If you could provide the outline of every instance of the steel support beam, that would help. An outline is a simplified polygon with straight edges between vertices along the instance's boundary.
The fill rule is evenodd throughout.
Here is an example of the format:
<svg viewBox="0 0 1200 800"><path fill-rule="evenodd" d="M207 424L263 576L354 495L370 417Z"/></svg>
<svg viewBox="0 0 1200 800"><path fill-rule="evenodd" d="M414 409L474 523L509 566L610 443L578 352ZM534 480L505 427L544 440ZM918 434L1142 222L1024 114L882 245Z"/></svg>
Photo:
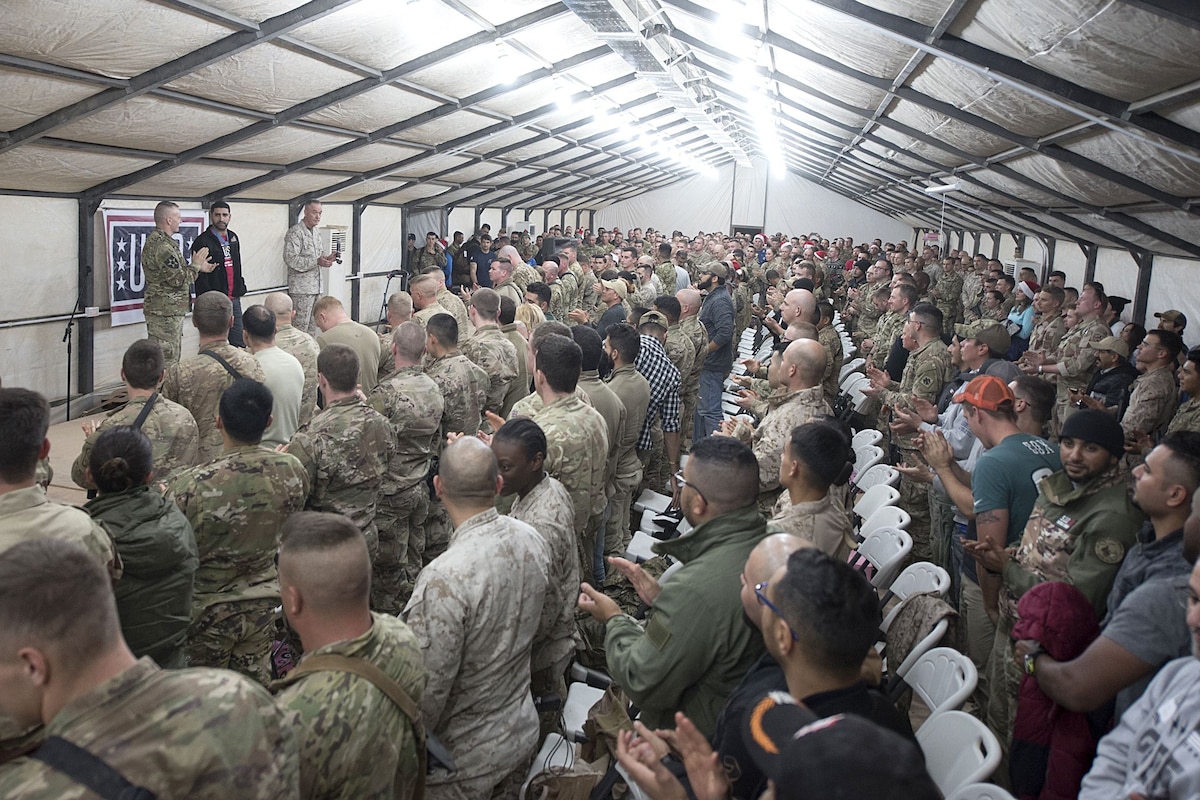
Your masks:
<svg viewBox="0 0 1200 800"><path fill-rule="evenodd" d="M1132 318L1140 324L1144 324L1148 310L1149 293L1155 256L1152 252L1143 252L1138 260L1138 276L1136 285Z"/></svg>

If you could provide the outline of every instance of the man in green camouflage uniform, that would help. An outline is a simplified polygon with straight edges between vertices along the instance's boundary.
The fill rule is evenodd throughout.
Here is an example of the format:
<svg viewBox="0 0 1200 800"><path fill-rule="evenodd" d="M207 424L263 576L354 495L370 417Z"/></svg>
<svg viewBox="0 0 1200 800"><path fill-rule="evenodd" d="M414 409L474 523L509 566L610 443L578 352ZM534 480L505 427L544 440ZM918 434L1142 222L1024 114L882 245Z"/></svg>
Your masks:
<svg viewBox="0 0 1200 800"><path fill-rule="evenodd" d="M1027 351L1023 359L1023 368L1026 373L1056 375L1056 401L1051 433L1055 434L1076 409L1071 400L1072 388L1077 393L1084 391L1098 367L1094 345L1112 333L1100 317L1108 302L1102 288L1098 284L1090 283L1084 286L1076 306L1081 321L1062 338L1057 354Z"/></svg>
<svg viewBox="0 0 1200 800"><path fill-rule="evenodd" d="M193 526L201 564L196 573L188 651L191 664L232 669L265 683L269 675L266 667L279 593L274 557L281 527L289 515L302 509L310 487L304 468L294 455L272 451L258 445L269 421L272 402L269 389L254 380L238 379L221 397L220 425L225 451L215 459L176 475L167 492Z"/></svg>
<svg viewBox="0 0 1200 800"><path fill-rule="evenodd" d="M369 612L370 559L358 528L345 516L305 511L292 516L284 526L279 551L279 576L284 618L303 644L304 656L294 670L272 686L287 723L297 732L300 755L300 800L378 798L405 800L414 796L419 763L414 726L419 724L372 682L320 659L331 655L374 666L419 708L427 676L416 637L406 624L394 616Z"/></svg>
<svg viewBox="0 0 1200 800"><path fill-rule="evenodd" d="M825 400L831 409L838 395L841 371L845 357L843 343L839 332L833 325L833 306L827 301L822 301L818 306L819 321L817 325L819 341L826 351L827 358L825 370L822 380L822 387Z"/></svg>
<svg viewBox="0 0 1200 800"><path fill-rule="evenodd" d="M567 488L574 504L574 527L578 540L580 571L583 580L591 580L595 538L588 522L604 498L609 443L604 419L596 410L583 403L575 394L581 370L582 356L579 346L572 340L552 334L539 341L536 355L535 390L543 405L530 416L545 433L548 445L544 468Z"/></svg>
<svg viewBox="0 0 1200 800"><path fill-rule="evenodd" d="M276 323L275 345L295 358L300 362L305 377L298 422L301 426L311 420L316 410L317 396L317 374L316 363L319 352L319 347L314 337L294 326L292 322L296 314L290 297L283 293L271 293L264 300L264 305L275 315Z"/></svg>
<svg viewBox="0 0 1200 800"><path fill-rule="evenodd" d="M37 481L38 464L48 456L51 447L47 435L50 418L49 404L40 394L26 389L0 389L0 440L5 443L0 455L0 480L6 487L0 491L0 554L23 541L49 539L61 539L81 546L106 568L114 580L120 577L120 568L113 542L107 530L81 509L47 500L45 488ZM13 753L26 751L29 745L41 736L40 729L20 725L0 706L0 762Z"/></svg>
<svg viewBox="0 0 1200 800"><path fill-rule="evenodd" d="M490 376L458 351L458 328L453 318L442 313L430 318L427 325L425 372L439 388L444 400L439 448L443 445L445 436L452 433L474 436L481 429L484 408L490 383ZM446 548L450 531L445 509L436 498L431 497L427 516L423 527L425 539L422 561L426 565Z"/></svg>
<svg viewBox="0 0 1200 800"><path fill-rule="evenodd" d="M161 389L161 396L185 407L192 414L198 429L197 463L203 463L217 456L224 446L221 433L217 426L218 407L222 393L234 382L235 377L225 365L238 373L237 377L263 382L265 376L257 360L250 354L229 344L227 339L232 320L232 302L223 292L207 292L196 299L192 320L200 335L199 354L167 368Z"/></svg>
<svg viewBox="0 0 1200 800"><path fill-rule="evenodd" d="M694 346L693 359L690 371L686 373L681 372L681 381L679 392L682 407L681 416L680 442L681 450L686 451L690 450L692 440L694 412L698 403L699 379L708 345L708 335L699 318L702 301L701 294L695 289L690 288L678 291L675 295L680 304L680 313L679 324L682 333L686 334Z"/></svg>
<svg viewBox="0 0 1200 800"><path fill-rule="evenodd" d="M424 523L430 507L427 480L439 443L445 400L438 386L420 367L427 337L416 322L401 324L391 335L395 372L368 397L371 406L390 420L396 446L381 487L375 523L379 532L379 550L374 562L372 582L372 607L384 613L395 614L402 610L423 565L422 555L425 547Z"/></svg>
<svg viewBox="0 0 1200 800"><path fill-rule="evenodd" d="M676 284L676 276L670 243L664 243L658 246L654 271L664 292L669 292Z"/></svg>
<svg viewBox="0 0 1200 800"><path fill-rule="evenodd" d="M173 237L178 233L182 215L177 204L163 200L156 207L154 213L155 229L146 239L141 254L141 264L145 275L144 310L148 337L162 346L165 361L168 366L176 364L180 358L182 335L182 321L188 310L191 284L200 272L211 273L216 265L209 262L207 247L194 252L191 264L184 261L179 244Z"/></svg>
<svg viewBox="0 0 1200 800"><path fill-rule="evenodd" d="M500 296L492 289L482 288L472 294L470 301L469 318L474 331L473 336L462 344L462 353L489 376L490 382L483 410L501 415L509 390L519 374L518 357L525 354L519 354L511 341L500 330L498 321Z"/></svg>
<svg viewBox="0 0 1200 800"><path fill-rule="evenodd" d="M867 391L889 409L899 407L912 409L911 399L920 398L935 404L943 388L956 373L949 350L942 340L942 319L940 311L930 304L920 304L913 309L903 329L904 345L910 352L900 383L896 385L881 370L870 370L871 388ZM930 561L932 556L928 494L929 485L902 475L900 487L900 505L912 517L908 531L913 540L912 561ZM917 450L915 433L903 433L892 436L892 444L901 451L899 463L915 465L923 462ZM881 415L881 422L890 416Z"/></svg>
<svg viewBox="0 0 1200 800"><path fill-rule="evenodd" d="M86 438L80 454L73 463L71 473L73 482L86 489L95 489L95 483L87 480L86 471L92 449L99 435L112 427L134 425L152 396L154 402L139 429L151 440L155 481L166 482L178 471L197 464L198 428L190 412L182 406L157 395L156 389L163 376L163 358L161 346L153 340L143 339L134 342L125 352L121 373L129 398L128 403L99 422L82 423Z"/></svg>
<svg viewBox="0 0 1200 800"><path fill-rule="evenodd" d="M517 327L515 321L516 308L502 299L498 318L500 332L513 346L516 357L517 374L507 391L499 416L507 418L513 406L520 400L529 395L531 382L526 355L528 340Z"/></svg>
<svg viewBox="0 0 1200 800"><path fill-rule="evenodd" d="M101 760L131 783L162 799L225 800L236 797L295 798L299 789L296 739L268 694L246 678L224 670L198 669L162 670L149 657L135 658L122 638L110 577L85 551L67 541L28 541L0 554L0 617L5 620L0 656L6 667L5 690L0 695L0 716L11 712L23 726L44 724L46 736L61 739ZM36 758L24 756L0 766L0 796L7 798L53 798L57 800L86 800L99 796L78 780ZM29 669L16 669L19 652L31 656Z"/></svg>
<svg viewBox="0 0 1200 800"><path fill-rule="evenodd" d="M372 558L378 553L378 539L375 518L380 488L395 446L391 424L387 418L367 405L358 393L359 361L353 349L346 345L328 344L318 358L319 386L326 403L324 410L294 434L287 451L298 459L306 472L309 489L306 509L342 514L352 520L362 533Z"/></svg>
<svg viewBox="0 0 1200 800"><path fill-rule="evenodd" d="M1002 576L996 633L987 668L989 693L986 721L1007 752L1016 711L1018 688L1023 672L1014 661L1013 627L1017 619L1017 603L1025 592L1038 583L1055 580L1070 583L1089 599L1099 621L1106 613L1107 597L1120 566L1143 521L1143 514L1133 505L1117 463L1124 452L1122 430L1106 411L1088 409L1071 416L1061 429L1060 454L1064 469L1041 480L1036 503L1014 554L990 542L966 543L968 555L973 555L982 567Z"/></svg>
<svg viewBox="0 0 1200 800"><path fill-rule="evenodd" d="M624 435L619 445L613 480L613 490L606 519L604 556L622 556L631 538L631 524L630 517L633 494L642 481L642 465L637 452L637 444L644 426L650 400L650 386L646 378L637 371L636 362L641 345L640 335L628 324L609 326L605 346L613 365L613 370L608 379L608 386L620 399L626 410Z"/></svg>

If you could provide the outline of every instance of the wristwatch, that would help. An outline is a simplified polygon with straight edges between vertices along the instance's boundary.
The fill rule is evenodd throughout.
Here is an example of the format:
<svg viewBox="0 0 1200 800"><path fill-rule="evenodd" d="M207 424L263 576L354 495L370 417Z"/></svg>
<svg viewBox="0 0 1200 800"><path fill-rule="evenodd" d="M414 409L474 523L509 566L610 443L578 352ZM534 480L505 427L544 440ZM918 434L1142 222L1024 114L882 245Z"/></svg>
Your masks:
<svg viewBox="0 0 1200 800"><path fill-rule="evenodd" d="M1039 645L1036 649L1024 655L1023 662L1024 674L1031 676L1035 676L1036 672L1036 658L1046 652Z"/></svg>

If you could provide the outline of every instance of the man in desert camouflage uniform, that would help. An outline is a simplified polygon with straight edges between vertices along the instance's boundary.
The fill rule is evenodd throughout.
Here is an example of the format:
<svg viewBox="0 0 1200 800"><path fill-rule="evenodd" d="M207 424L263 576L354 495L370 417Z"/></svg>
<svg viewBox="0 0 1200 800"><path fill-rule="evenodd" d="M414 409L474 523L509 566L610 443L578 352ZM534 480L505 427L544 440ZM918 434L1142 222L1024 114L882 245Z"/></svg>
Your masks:
<svg viewBox="0 0 1200 800"><path fill-rule="evenodd" d="M500 248L492 262L489 275L493 282L493 290L500 296L507 296L516 303L524 302L524 290L519 288L514 278L517 265L521 263L519 255L514 247L508 246Z"/></svg>
<svg viewBox="0 0 1200 800"><path fill-rule="evenodd" d="M680 373L681 381L679 396L682 407L681 416L680 442L682 450L690 450L692 439L694 412L698 404L699 378L708 342L708 336L703 324L699 321L699 314L702 304L701 294L696 289L688 288L677 292L675 296L680 304L680 313L679 324L681 330L694 344L693 362L689 373Z"/></svg>
<svg viewBox="0 0 1200 800"><path fill-rule="evenodd" d="M943 388L956 373L949 350L942 340L942 316L936 307L929 304L919 304L912 311L902 331L904 346L910 353L898 386L882 370L868 370L872 387L866 391L888 408L902 407L911 409L911 398L920 398L935 404ZM912 518L908 531L913 540L912 560L927 561L932 559L928 494L929 485L902 475L900 505ZM922 464L916 452L916 433L895 434L891 442L900 452L899 463ZM881 422L887 417L881 414Z"/></svg>
<svg viewBox="0 0 1200 800"><path fill-rule="evenodd" d="M505 396L503 405L499 415L503 418L507 418L513 406L519 401L530 394L531 379L529 375L526 353L528 346L528 340L515 325L516 305L502 298L498 318L500 332L513 346L516 357L517 373Z"/></svg>
<svg viewBox="0 0 1200 800"><path fill-rule="evenodd" d="M544 266L544 280L551 290L551 299L549 304L547 318L559 321L565 320L571 308L569 304L569 291L561 279L558 265L548 261Z"/></svg>
<svg viewBox="0 0 1200 800"><path fill-rule="evenodd" d="M225 800L232 797L281 798L299 796L296 738L267 693L246 678L220 669L161 670L149 657L135 658L122 637L110 577L86 552L68 541L27 541L0 554L0 662L19 664L18 653L34 654L32 669L13 670L0 697L0 717L11 712L23 726L44 725L46 736L60 738L101 760L131 783L161 798L186 797L196 800ZM0 797L87 800L98 795L69 775L33 757L23 756L0 766Z"/></svg>
<svg viewBox="0 0 1200 800"><path fill-rule="evenodd" d="M839 332L833 325L833 305L827 301L822 301L817 305L819 320L817 324L818 340L826 352L826 364L822 379L822 388L826 403L832 408L839 392L840 375L845 357L843 343Z"/></svg>
<svg viewBox="0 0 1200 800"><path fill-rule="evenodd" d="M321 269L328 269L338 258L333 254L323 254L324 246L318 226L324 210L321 201L309 201L304 205L302 219L291 227L285 235L283 258L288 270L288 292L296 308L295 324L297 328L314 336L317 332L312 320L313 306L321 292Z"/></svg>
<svg viewBox="0 0 1200 800"><path fill-rule="evenodd" d="M1124 454L1124 436L1118 423L1106 411L1089 409L1077 412L1064 423L1060 439L1060 454L1064 469L1041 480L1037 499L1014 555L992 542L966 543L968 555L975 557L981 567L1002 576L995 639L987 665L989 694L985 720L1007 750L1016 713L1018 686L1024 671L1015 663L1012 630L1017 618L1017 601L1034 585L1051 580L1071 583L1092 603L1098 621L1105 615L1108 594L1128 548L1133 546L1144 516L1133 504L1117 463Z"/></svg>
<svg viewBox="0 0 1200 800"><path fill-rule="evenodd" d="M283 293L271 293L264 300L264 304L276 317L276 330L275 345L294 357L300 362L305 378L298 423L303 426L315 415L317 399L317 369L316 364L319 351L319 346L313 336L293 326L292 321L296 315L290 297Z"/></svg>
<svg viewBox="0 0 1200 800"><path fill-rule="evenodd" d="M947 325L951 324L961 317L962 311L961 297L963 285L963 277L957 269L957 259L946 257L942 262L942 273L931 290L930 294L933 298Z"/></svg>
<svg viewBox="0 0 1200 800"><path fill-rule="evenodd" d="M1027 373L1056 375L1056 401L1051 430L1055 434L1076 409L1071 400L1071 391L1084 392L1097 368L1095 345L1101 340L1112 333L1100 317L1108 301L1100 283L1085 284L1076 306L1081 321L1062 338L1057 354L1027 351L1023 359L1023 368Z"/></svg>
<svg viewBox="0 0 1200 800"><path fill-rule="evenodd" d="M521 782L537 745L538 721L532 697L530 669L533 645L541 625L548 588L549 550L541 535L528 524L497 514L494 505L499 482L496 459L490 448L474 437L464 437L445 448L434 484L455 529L447 551L425 567L403 615L417 637L429 677L420 706L426 727L455 755L457 773L435 771L427 781L428 800L489 798L505 781Z"/></svg>
<svg viewBox="0 0 1200 800"><path fill-rule="evenodd" d="M1186 392L1189 396L1188 400L1180 405L1167 427L1167 433L1178 431L1187 431L1200 432L1200 362L1200 356L1193 358L1193 353L1198 353L1197 348L1188 352L1188 357L1178 371L1179 387L1182 392Z"/></svg>
<svg viewBox="0 0 1200 800"><path fill-rule="evenodd" d="M177 204L169 201L161 201L154 210L155 230L148 235L142 249L141 262L145 277L144 310L148 337L161 345L167 366L179 363L182 338L182 321L188 310L191 284L200 272L208 273L213 271L216 265L209 262L207 248L197 249L190 264L184 261L179 244L173 237L178 233L182 215Z"/></svg>
<svg viewBox="0 0 1200 800"><path fill-rule="evenodd" d="M149 412L139 427L151 442L155 481L166 482L178 471L197 464L198 428L190 412L182 406L158 395L156 390L164 372L163 354L159 343L149 339L141 339L131 344L124 354L121 372L129 397L127 404L100 422L83 423L86 438L80 454L73 463L71 473L73 482L86 489L95 489L95 483L87 480L86 472L91 452L99 435L112 427L134 425L148 404L152 402Z"/></svg>
<svg viewBox="0 0 1200 800"><path fill-rule="evenodd" d="M351 519L362 533L373 559L378 550L378 534L375 523L376 508L382 482L395 446L392 428L388 419L367 405L358 392L359 360L353 349L346 345L329 344L322 350L318 360L319 387L326 402L325 408L295 433L287 450L298 459L306 472L309 489L307 510L339 513Z"/></svg>
<svg viewBox="0 0 1200 800"><path fill-rule="evenodd" d="M544 467L547 444L545 435L537 424L528 418L518 418L507 422L497 432L492 442L503 484L501 492L504 497L516 496L507 515L533 527L545 541L549 552L548 573L548 589L538 633L534 642L532 657L532 690L535 696L552 694L565 698L567 689L565 678L566 670L575 651L575 605L580 581L578 555L574 530L574 507L569 493L559 481L546 474ZM539 714L542 735L554 729L558 716L557 711Z"/></svg>
<svg viewBox="0 0 1200 800"><path fill-rule="evenodd" d="M190 664L233 669L265 683L268 677L266 664L280 592L274 561L280 528L289 515L302 509L309 490L306 472L296 457L259 446L273 404L269 390L259 382L241 378L226 390L220 400L220 427L225 451L216 458L175 476L167 492L191 523L199 550L200 566L196 573L191 626L187 635Z"/></svg>
<svg viewBox="0 0 1200 800"><path fill-rule="evenodd" d="M300 511L284 525L279 552L279 572L283 614L303 645L304 657L293 671L272 687L288 724L298 733L300 756L300 800L315 798L393 798L405 800L414 796L419 763L414 719L370 681L322 658L331 656L360 661L375 667L419 708L426 677L419 646L412 631L397 617L369 611L370 559L358 528L348 518L333 514Z"/></svg>
<svg viewBox="0 0 1200 800"><path fill-rule="evenodd" d="M449 314L436 314L427 321L425 372L440 389L444 402L441 424L441 437L454 433L460 433L473 437L480 429L491 377L458 351L458 325ZM446 548L449 535L448 520L444 506L435 498L431 497L427 516L423 528L426 539L421 561L426 565Z"/></svg>
<svg viewBox="0 0 1200 800"><path fill-rule="evenodd" d="M1037 317L1029 339L1028 350L1052 355L1058 351L1060 343L1066 332L1065 321L1062 312L1064 294L1062 290L1051 286L1044 286L1034 298L1034 305Z"/></svg>
<svg viewBox="0 0 1200 800"><path fill-rule="evenodd" d="M825 350L816 340L802 339L793 342L771 362L767 379L776 390L767 400L768 412L756 427L740 419L723 421L719 432L738 438L751 446L759 465L759 509L766 517L770 515L780 492L780 467L784 446L790 438L792 430L816 417L831 413L820 382L826 360Z"/></svg>
<svg viewBox="0 0 1200 800"><path fill-rule="evenodd" d="M642 343L640 337L632 327L623 323L609 327L605 344L614 368L608 379L608 386L620 399L626 410L626 421L623 438L619 447L613 481L613 491L606 520L604 556L609 557L623 555L631 537L631 525L630 516L633 494L642 481L642 465L637 452L637 444L644 426L650 400L650 384L638 371L635 363Z"/></svg>
<svg viewBox="0 0 1200 800"><path fill-rule="evenodd" d="M475 334L462 344L462 354L483 370L490 378L484 410L499 414L503 409L508 392L519 374L518 361L519 354L510 340L500 330L498 320L500 297L493 289L482 288L474 292L470 300L469 317Z"/></svg>
<svg viewBox="0 0 1200 800"><path fill-rule="evenodd" d="M846 310L846 315L854 320L854 340L861 344L865 339L874 337L879 319L884 312L875 307L874 298L876 292L888 285L892 276L892 267L887 261L880 259L868 268L866 276L867 284L859 289L848 289L848 296L852 299Z"/></svg>
<svg viewBox="0 0 1200 800"><path fill-rule="evenodd" d="M371 406L390 420L396 446L381 487L376 522L379 533L379 550L374 562L372 582L372 606L383 613L398 614L411 592L421 568L425 542L423 525L429 510L429 493L426 481L438 448L445 400L438 386L420 367L427 336L416 322L406 322L392 333L392 350L395 369L390 378L380 384L369 399Z"/></svg>
<svg viewBox="0 0 1200 800"><path fill-rule="evenodd" d="M697 355L695 342L680 320L681 306L677 298L672 295L663 295L656 298L653 304L653 310L661 314L667 323L665 339L662 343L667 356L679 371L681 376L691 376L696 364ZM694 406L689 407L681 386L681 414L685 416L695 411ZM697 392L698 390L698 371L697 373Z"/></svg>
<svg viewBox="0 0 1200 800"><path fill-rule="evenodd" d="M575 394L581 370L582 354L578 345L570 339L553 334L539 341L536 355L535 390L543 405L531 415L547 438L546 470L566 487L573 501L581 577L588 581L592 574L595 533L589 526L589 521L604 497L609 442L604 419L596 410L585 404Z"/></svg>
<svg viewBox="0 0 1200 800"><path fill-rule="evenodd" d="M424 274L436 278L436 292L435 296L437 304L444 310L452 315L459 325L460 335L464 342L471 337L472 333L469 323L469 317L466 305L460 297L445 287L444 272L439 269L430 268L426 270Z"/></svg>
<svg viewBox="0 0 1200 800"><path fill-rule="evenodd" d="M1133 381L1126 410L1120 421L1127 441L1133 442L1142 436L1149 436L1155 443L1165 431L1176 411L1178 395L1175 376L1177 361L1183 343L1175 332L1161 329L1155 329L1148 332L1137 353L1137 365L1143 374Z"/></svg>
<svg viewBox="0 0 1200 800"><path fill-rule="evenodd" d="M869 363L877 369L884 369L893 344L897 337L901 335L908 322L910 313L917 304L917 292L912 285L903 284L892 287L888 301L887 312L881 316L877 324L874 335L870 340L870 348Z"/></svg>
<svg viewBox="0 0 1200 800"><path fill-rule="evenodd" d="M0 389L0 441L5 442L0 451L0 512L0 554L23 541L49 539L61 539L81 546L105 568L114 580L121 577L113 541L105 528L81 509L47 500L45 488L37 481L38 466L50 453L50 442L47 436L51 412L46 399L36 392L20 388ZM40 729L19 724L0 705L0 762L13 753L26 751L29 745L41 736Z"/></svg>
<svg viewBox="0 0 1200 800"><path fill-rule="evenodd" d="M252 355L229 344L227 340L232 320L232 302L223 292L206 292L196 299L192 320L200 335L199 354L167 368L161 389L161 396L185 407L192 415L197 425L199 437L196 461L203 463L217 456L223 448L222 434L217 426L218 407L222 393L238 378L246 378L261 382L265 377L261 367Z"/></svg>

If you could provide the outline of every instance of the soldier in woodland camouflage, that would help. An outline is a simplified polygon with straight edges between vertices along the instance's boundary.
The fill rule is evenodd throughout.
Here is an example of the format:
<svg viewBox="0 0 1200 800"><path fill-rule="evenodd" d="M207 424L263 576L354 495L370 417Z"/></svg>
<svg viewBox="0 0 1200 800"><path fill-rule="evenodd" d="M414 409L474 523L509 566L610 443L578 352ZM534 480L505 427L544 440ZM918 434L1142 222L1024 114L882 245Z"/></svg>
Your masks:
<svg viewBox="0 0 1200 800"><path fill-rule="evenodd" d="M394 373L379 385L368 399L372 407L390 420L396 446L381 487L375 523L379 533L379 549L374 561L372 588L372 606L378 611L394 614L402 610L421 570L425 541L423 525L429 510L428 477L434 455L438 453L442 418L445 401L436 383L419 366L425 351L426 334L415 321L397 326L392 335Z"/></svg>
<svg viewBox="0 0 1200 800"><path fill-rule="evenodd" d="M200 334L199 354L167 368L161 389L162 396L187 408L195 419L199 435L197 463L206 462L219 454L223 446L221 433L216 424L221 395L238 377L261 381L265 378L261 367L252 355L229 344L227 339L232 320L232 303L226 295L216 291L203 294L196 300L192 321Z"/></svg>
<svg viewBox="0 0 1200 800"><path fill-rule="evenodd" d="M474 330L474 335L462 344L462 353L490 377L484 410L498 414L502 412L509 390L519 374L518 357L525 354L519 354L513 344L500 330L498 321L500 296L492 289L482 288L471 295L469 311L470 323Z"/></svg>
<svg viewBox="0 0 1200 800"><path fill-rule="evenodd" d="M82 423L86 437L81 452L72 465L71 476L76 484L87 489L95 489L94 482L87 480L85 473L91 451L99 435L110 428L134 424L153 396L152 408L139 427L152 444L155 477L156 481L167 482L177 471L197 465L198 430L195 420L186 408L158 395L156 389L164 374L162 349L158 343L148 339L134 341L124 354L121 372L130 399L126 405L98 423Z"/></svg>
<svg viewBox="0 0 1200 800"><path fill-rule="evenodd" d="M179 243L173 238L178 232L182 215L177 204L169 201L161 201L154 210L155 230L146 238L141 255L141 264L145 275L144 310L148 337L161 345L166 364L173 365L179 361L182 337L182 321L187 312L190 298L190 286L200 272L211 273L216 265L208 261L208 248L201 248L194 253L191 264L184 262Z"/></svg>
<svg viewBox="0 0 1200 800"><path fill-rule="evenodd" d="M319 348L313 336L293 326L292 322L297 313L293 309L291 297L283 293L271 293L264 300L264 304L276 317L276 330L275 345L297 359L304 371L305 379L300 411L298 421L300 425L306 424L315 414L317 399L317 372L316 363L319 352Z"/></svg>
<svg viewBox="0 0 1200 800"><path fill-rule="evenodd" d="M284 526L279 553L279 575L284 617L303 645L305 655L296 668L271 688L300 742L300 799L355 800L366 797L405 800L414 796L419 766L415 722L383 690L364 677L336 668L322 668L317 660L324 656L338 656L370 663L417 705L421 701L426 678L421 652L413 632L399 618L369 611L370 560L361 534L351 520L336 514L303 512L293 515Z"/></svg>
<svg viewBox="0 0 1200 800"><path fill-rule="evenodd" d="M719 432L738 438L751 445L759 464L759 510L766 515L770 514L780 493L780 465L784 448L794 428L830 412L820 381L825 364L825 351L818 341L803 339L791 343L782 354L772 359L768 380L777 390L767 399L769 411L756 428L742 419L723 421Z"/></svg>
<svg viewBox="0 0 1200 800"><path fill-rule="evenodd" d="M594 531L590 531L588 523L604 495L609 444L604 419L596 410L584 404L575 394L581 369L582 352L572 340L552 334L539 341L536 357L535 390L544 405L531 416L545 434L547 440L546 471L566 486L574 506L581 576L587 581L592 576L592 555L595 549Z"/></svg>
<svg viewBox="0 0 1200 800"><path fill-rule="evenodd" d="M233 669L265 683L267 676L265 666L279 594L274 558L280 529L289 515L302 509L309 492L308 476L294 455L272 451L259 445L270 415L271 393L259 382L243 379L235 382L220 398L220 429L225 443L224 452L211 461L178 474L168 487L168 494L192 524L201 562L195 576L192 618L188 647L191 664Z"/></svg>
<svg viewBox="0 0 1200 800"><path fill-rule="evenodd" d="M429 679L420 705L426 726L456 757L456 774L436 771L428 778L427 795L431 800L486 800L506 780L520 781L537 746L538 722L530 688L531 652L541 625L548 588L549 550L540 533L521 521L497 515L494 504L499 481L495 455L476 438L464 437L446 448L433 484L455 528L447 551L424 568L404 614L420 645Z"/></svg>
<svg viewBox="0 0 1200 800"><path fill-rule="evenodd" d="M159 798L185 797L198 800L226 800L233 797L280 798L299 796L296 738L264 689L229 671L205 669L162 670L149 658L136 659L123 641L108 573L77 545L59 541L25 542L0 555L0 662L17 664L19 650L37 665L29 670L16 670L0 695L0 712L14 714L23 725L44 724L47 736L58 737L100 759L135 786L141 786ZM87 800L98 795L75 779L35 758L24 756L0 765L0 797Z"/></svg>
<svg viewBox="0 0 1200 800"><path fill-rule="evenodd" d="M296 432L286 450L299 460L306 472L310 488L306 509L339 513L351 519L363 534L373 558L378 548L378 535L375 523L376 508L382 482L395 445L391 426L387 418L367 405L358 393L359 361L352 348L345 345L330 344L323 349L318 360L319 386L327 405L311 422Z"/></svg>

